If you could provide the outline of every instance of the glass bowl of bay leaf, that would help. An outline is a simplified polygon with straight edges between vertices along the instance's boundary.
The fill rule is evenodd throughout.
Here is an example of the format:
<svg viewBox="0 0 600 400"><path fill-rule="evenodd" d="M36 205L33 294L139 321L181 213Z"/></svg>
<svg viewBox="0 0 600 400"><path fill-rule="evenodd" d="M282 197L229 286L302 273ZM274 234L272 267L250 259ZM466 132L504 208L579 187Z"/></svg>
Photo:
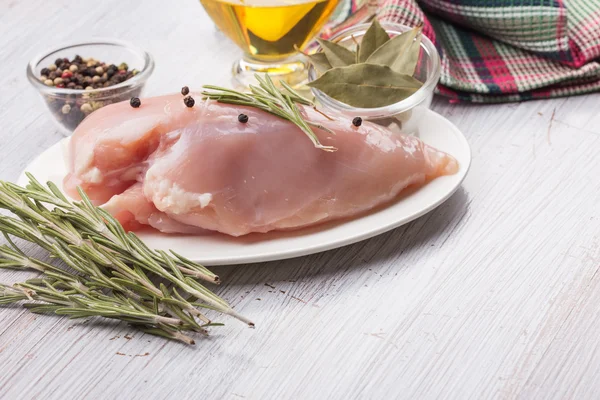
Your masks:
<svg viewBox="0 0 600 400"><path fill-rule="evenodd" d="M419 28L415 42L419 45L418 58L411 68L415 68L412 77L419 86L406 94L401 96L399 102L382 87L389 86L388 82L377 69L376 76L368 76L370 67L366 69L358 69L356 76L352 76L352 69L357 65L351 65L345 68L350 71L350 77L347 70L345 78L357 84L364 83L365 79L376 79L381 87L374 85L372 89L367 90L351 88L350 92L354 91L356 99L350 98L350 102L355 101L362 106L354 106L336 99L313 86L312 91L318 103L325 109L335 110L351 117L360 117L371 122L387 127L393 131L409 134L418 134L418 122L430 107L434 91L440 76L440 60L439 55L433 44L428 38L421 34ZM390 39L416 29L399 24L374 22L375 28L370 24L360 24L346 29L333 36L329 41L343 46L356 54L357 62L361 54L360 48L363 38L369 29L374 30L383 28ZM319 60L309 56L311 63L309 70L309 87L327 73L332 74L329 66L324 68L314 63ZM373 43L369 43L363 48L373 47ZM318 47L317 53L323 51L322 47ZM343 85L333 85L341 88L345 90ZM327 44L320 40L322 46ZM371 38L376 35L370 34Z"/></svg>

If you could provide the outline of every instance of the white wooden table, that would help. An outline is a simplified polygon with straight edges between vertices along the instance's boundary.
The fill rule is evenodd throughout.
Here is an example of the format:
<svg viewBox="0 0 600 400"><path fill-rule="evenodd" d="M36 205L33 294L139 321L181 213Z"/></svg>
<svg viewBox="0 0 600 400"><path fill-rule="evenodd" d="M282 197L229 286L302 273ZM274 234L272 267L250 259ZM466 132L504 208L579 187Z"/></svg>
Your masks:
<svg viewBox="0 0 600 400"><path fill-rule="evenodd" d="M51 315L32 315L19 306L0 308L0 399L95 399L204 398L253 399L282 398L298 399L401 398L407 399L558 398L595 399L600 398L600 186L600 95L492 106L450 105L440 98L433 107L463 130L473 148L473 167L461 190L442 206L414 222L379 237L333 251L288 261L214 268L225 282L217 291L258 325L254 331L228 318L225 327L213 329L211 337L192 347L135 332L125 324L73 321ZM185 84L198 88L203 83L229 84L230 66L240 51L217 31L196 1L82 1L0 0L0 179L14 180L31 159L61 138L24 74L27 61L40 51L65 41L93 36L112 36L132 41L152 52L158 66L148 85L146 95L177 91ZM0 270L0 282L11 283L25 279L27 274Z"/></svg>

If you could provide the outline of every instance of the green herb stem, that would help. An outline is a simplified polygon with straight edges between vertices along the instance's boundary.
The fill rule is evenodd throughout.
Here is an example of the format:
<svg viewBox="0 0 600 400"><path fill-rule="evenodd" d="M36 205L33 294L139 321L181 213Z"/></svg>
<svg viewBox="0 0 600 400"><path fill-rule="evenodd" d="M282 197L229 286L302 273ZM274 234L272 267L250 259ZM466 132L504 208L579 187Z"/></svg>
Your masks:
<svg viewBox="0 0 600 400"><path fill-rule="evenodd" d="M336 147L322 145L311 126L333 133L331 130L321 125L306 121L301 114L297 104L315 107L314 103L302 96L282 80L280 83L283 87L283 92L275 86L268 74L264 74L264 78L257 74L255 76L259 84L258 86L250 85L250 93L243 93L231 89L210 85L204 85L202 94L204 99L210 99L218 102L223 103L254 107L277 116L293 123L301 129L308 137L312 142L316 148L330 152L336 151Z"/></svg>

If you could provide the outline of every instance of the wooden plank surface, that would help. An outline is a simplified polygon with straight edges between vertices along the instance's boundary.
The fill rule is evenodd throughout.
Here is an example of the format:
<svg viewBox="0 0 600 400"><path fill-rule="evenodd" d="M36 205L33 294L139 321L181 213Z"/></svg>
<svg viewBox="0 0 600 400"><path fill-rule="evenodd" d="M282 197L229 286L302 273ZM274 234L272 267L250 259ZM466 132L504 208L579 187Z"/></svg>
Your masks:
<svg viewBox="0 0 600 400"><path fill-rule="evenodd" d="M18 306L0 308L0 399L108 398L131 399L168 398L295 399L404 398L445 399L600 398L600 274L600 138L599 95L493 106L452 105L438 98L433 107L463 130L473 149L473 166L462 188L442 206L414 222L370 240L309 257L261 264L213 268L225 281L216 291L258 325L252 330L231 319L193 348L135 332L125 324L73 321L53 316L30 314ZM31 159L61 138L39 98L25 78L25 65L35 54L62 42L98 36L127 39L152 52L158 66L147 87L146 95L176 91L185 84L197 89L203 83L229 84L230 66L240 51L216 30L197 2L190 0L141 2L106 0L98 2L0 0L0 179L14 180ZM26 274L0 270L0 282L11 283L27 278Z"/></svg>

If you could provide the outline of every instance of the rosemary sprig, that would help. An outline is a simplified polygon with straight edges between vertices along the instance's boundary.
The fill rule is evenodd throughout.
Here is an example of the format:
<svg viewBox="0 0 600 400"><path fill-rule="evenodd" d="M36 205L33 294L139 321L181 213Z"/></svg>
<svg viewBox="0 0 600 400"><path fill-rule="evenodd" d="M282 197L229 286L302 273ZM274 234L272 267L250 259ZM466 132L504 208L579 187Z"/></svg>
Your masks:
<svg viewBox="0 0 600 400"><path fill-rule="evenodd" d="M254 107L270 113L295 124L305 133L316 147L322 150L332 152L338 149L332 146L325 146L320 143L319 139L311 127L317 128L326 131L331 134L335 133L325 126L307 120L303 118L301 111L296 104L306 105L312 107L319 113L324 114L318 110L313 102L303 97L286 83L282 81L279 83L283 86L284 91L279 90L272 81L268 74L264 74L264 78L257 74L255 76L260 86L250 85L250 93L244 93L230 89L211 85L204 85L202 94L204 99L209 99L224 103ZM328 119L332 119L325 115Z"/></svg>
<svg viewBox="0 0 600 400"><path fill-rule="evenodd" d="M188 330L207 334L205 327L213 325L208 320L200 326L192 317L180 313L175 317L165 316L166 308L160 303L144 303L139 296L115 283L108 285L113 291L108 294L101 290L107 285L99 285L93 279L89 280L84 275L77 275L39 260L29 257L17 248L12 249L2 244L0 248L0 268L31 269L44 273L47 278L29 280L12 287L0 284L0 304L7 304L27 300L35 300L44 304L32 303L24 305L33 312L53 312L60 315L68 315L72 318L81 318L95 316L123 320L136 325L145 330L161 331L163 336L193 344L194 340L183 334L174 335L172 331Z"/></svg>
<svg viewBox="0 0 600 400"><path fill-rule="evenodd" d="M33 279L16 285L12 287L0 284L0 304L5 304L28 300L37 302L24 304L30 311L36 313L43 313L52 312L58 315L66 315L73 319L93 317L95 316L126 321L145 330L159 332L163 336L183 341L188 344L195 344L194 339L180 332L184 330L196 331L206 335L206 324L201 326L194 322L190 323L179 318L160 315L150 308L125 297L121 295L106 295L99 291L91 290L83 285L56 279ZM178 335L173 334L178 331Z"/></svg>
<svg viewBox="0 0 600 400"><path fill-rule="evenodd" d="M9 210L16 216L0 215L0 230L12 247L0 246L0 268L27 268L42 272L46 279L39 282L29 281L10 291L5 285L0 292L0 303L15 302L27 298L47 303L37 311L46 310L78 317L95 315L127 321L150 333L190 342L181 331L189 330L204 333L204 327L215 325L196 307L213 309L235 317L253 326L249 320L238 314L223 300L195 280L199 278L218 283L218 277L202 266L174 253L151 250L133 233L127 233L117 221L105 211L92 205L85 193L80 192L83 202L70 202L52 182L46 187L42 185L29 174L30 184L25 188L0 180L0 207ZM62 260L71 270L61 268L27 256L14 244L9 235L34 243L48 251L51 257ZM169 287L163 284L156 285L157 279L169 281ZM75 314L65 311L65 307L78 310ZM45 204L53 205L50 210Z"/></svg>

